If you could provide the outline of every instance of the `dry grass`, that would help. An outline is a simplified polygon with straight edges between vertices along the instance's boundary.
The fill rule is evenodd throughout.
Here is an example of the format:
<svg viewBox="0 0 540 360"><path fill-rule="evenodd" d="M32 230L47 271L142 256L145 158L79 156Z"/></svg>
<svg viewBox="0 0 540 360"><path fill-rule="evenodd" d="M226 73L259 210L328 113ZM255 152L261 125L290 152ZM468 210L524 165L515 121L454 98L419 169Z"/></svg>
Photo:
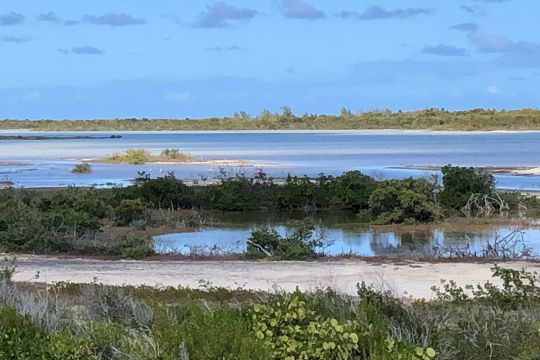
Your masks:
<svg viewBox="0 0 540 360"><path fill-rule="evenodd" d="M104 159L101 159L100 162L111 163L124 163L136 165L148 163L159 163L163 162L174 163L179 163L190 162L198 160L189 154L181 152L177 149L165 149L158 155L153 154L149 151L144 149L128 149L121 153L116 153Z"/></svg>

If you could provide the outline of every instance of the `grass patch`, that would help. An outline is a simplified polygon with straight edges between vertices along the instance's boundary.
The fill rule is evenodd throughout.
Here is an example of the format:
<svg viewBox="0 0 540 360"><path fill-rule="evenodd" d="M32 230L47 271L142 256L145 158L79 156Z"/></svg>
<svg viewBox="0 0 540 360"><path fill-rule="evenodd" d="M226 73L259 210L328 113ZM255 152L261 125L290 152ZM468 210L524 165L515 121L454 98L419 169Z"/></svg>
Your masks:
<svg viewBox="0 0 540 360"><path fill-rule="evenodd" d="M138 165L147 163L164 162L186 162L193 161L196 159L189 154L181 152L179 149L165 149L158 155L153 154L149 151L144 149L128 149L121 153L116 153L111 156L101 160L101 161L109 163L125 163L134 165Z"/></svg>

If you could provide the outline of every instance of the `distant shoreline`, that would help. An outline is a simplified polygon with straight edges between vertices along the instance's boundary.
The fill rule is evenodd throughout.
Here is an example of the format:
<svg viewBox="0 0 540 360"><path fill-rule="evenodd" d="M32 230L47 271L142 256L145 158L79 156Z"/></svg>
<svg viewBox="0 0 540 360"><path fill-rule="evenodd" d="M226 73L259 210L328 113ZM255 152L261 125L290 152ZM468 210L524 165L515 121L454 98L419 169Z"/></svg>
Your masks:
<svg viewBox="0 0 540 360"><path fill-rule="evenodd" d="M540 176L540 167L534 166L486 166L482 167L477 167L477 168L485 171L492 174L502 174L516 176ZM403 166L390 167L390 168L397 169L422 170L431 171L440 171L442 168L442 166L436 165L407 165Z"/></svg>
<svg viewBox="0 0 540 360"><path fill-rule="evenodd" d="M311 114L295 115L289 109L280 113L275 113L265 110L255 116L243 112L237 113L231 117L215 117L195 119L164 118L158 119L143 118L67 120L0 120L0 129L23 129L41 131L128 131L132 130L153 131L197 131L216 130L220 131L257 130L271 131L280 130L299 131L322 130L379 130L412 131L416 130L427 131L540 131L540 110L531 109L505 110L475 109L451 112L443 109L428 109L408 112L383 110L354 113L347 109L342 109L339 115Z"/></svg>
<svg viewBox="0 0 540 360"><path fill-rule="evenodd" d="M290 130L286 129L270 130L264 130L260 129L256 130L243 129L237 130L139 130L119 130L114 132L121 135L130 134L204 134L208 133L213 134L241 133L252 134L266 134L270 133L277 134L292 134L307 133L318 134L316 133L343 134L388 135L394 134L398 135L400 134L407 135L411 134L428 135L437 135L441 134L454 135L504 134L515 134L540 133L540 129L536 130L448 130L426 129L402 129L383 128L379 129L304 129ZM78 133L101 134L110 134L113 130L37 130L26 128L22 129L0 129L0 134L65 134ZM49 139L68 139L65 137L53 138L49 136L45 136ZM98 139L114 138L112 137L98 137ZM7 136L0 135L0 139Z"/></svg>

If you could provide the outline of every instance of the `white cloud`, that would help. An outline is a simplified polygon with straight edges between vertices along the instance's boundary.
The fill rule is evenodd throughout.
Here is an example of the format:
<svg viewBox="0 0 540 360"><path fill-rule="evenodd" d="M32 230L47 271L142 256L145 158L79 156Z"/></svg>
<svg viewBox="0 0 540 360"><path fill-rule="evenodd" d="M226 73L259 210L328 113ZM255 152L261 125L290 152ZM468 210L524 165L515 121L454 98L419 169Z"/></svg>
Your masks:
<svg viewBox="0 0 540 360"><path fill-rule="evenodd" d="M189 101L191 97L191 93L189 92L174 92L174 91L166 94L163 98L164 101L171 102L185 102Z"/></svg>
<svg viewBox="0 0 540 360"><path fill-rule="evenodd" d="M486 88L486 91L491 94L497 94L501 93L501 89L496 85L491 85Z"/></svg>

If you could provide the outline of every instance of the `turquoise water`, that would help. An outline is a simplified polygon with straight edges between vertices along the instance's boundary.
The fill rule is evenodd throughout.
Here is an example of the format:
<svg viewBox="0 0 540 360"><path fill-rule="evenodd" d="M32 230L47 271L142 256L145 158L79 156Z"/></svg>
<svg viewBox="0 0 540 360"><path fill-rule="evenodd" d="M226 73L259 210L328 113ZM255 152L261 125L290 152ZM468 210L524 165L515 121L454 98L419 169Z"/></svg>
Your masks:
<svg viewBox="0 0 540 360"><path fill-rule="evenodd" d="M172 170L178 178L187 179L214 178L220 173L220 167L212 165L127 165L93 164L93 171L89 174L74 174L70 172L73 165L85 159L102 158L129 148L143 148L157 152L167 148L178 148L195 156L206 159L240 159L262 164L263 170L273 177L284 177L288 174L316 176L320 173L338 175L345 171L359 170L378 178L401 178L409 176L425 176L435 172L421 170L399 169L394 167L450 164L464 166L540 166L540 132L460 132L454 133L375 131L319 131L313 132L95 132L76 133L76 135L117 134L122 135L122 139L91 139L28 141L14 140L0 141L0 182L9 181L20 187L49 187L73 185L96 185L100 186L127 185L142 169L155 177ZM526 190L540 190L540 177L496 175L498 188ZM230 175L255 172L255 167L224 167L224 171ZM8 134L68 136L73 133L2 132Z"/></svg>

